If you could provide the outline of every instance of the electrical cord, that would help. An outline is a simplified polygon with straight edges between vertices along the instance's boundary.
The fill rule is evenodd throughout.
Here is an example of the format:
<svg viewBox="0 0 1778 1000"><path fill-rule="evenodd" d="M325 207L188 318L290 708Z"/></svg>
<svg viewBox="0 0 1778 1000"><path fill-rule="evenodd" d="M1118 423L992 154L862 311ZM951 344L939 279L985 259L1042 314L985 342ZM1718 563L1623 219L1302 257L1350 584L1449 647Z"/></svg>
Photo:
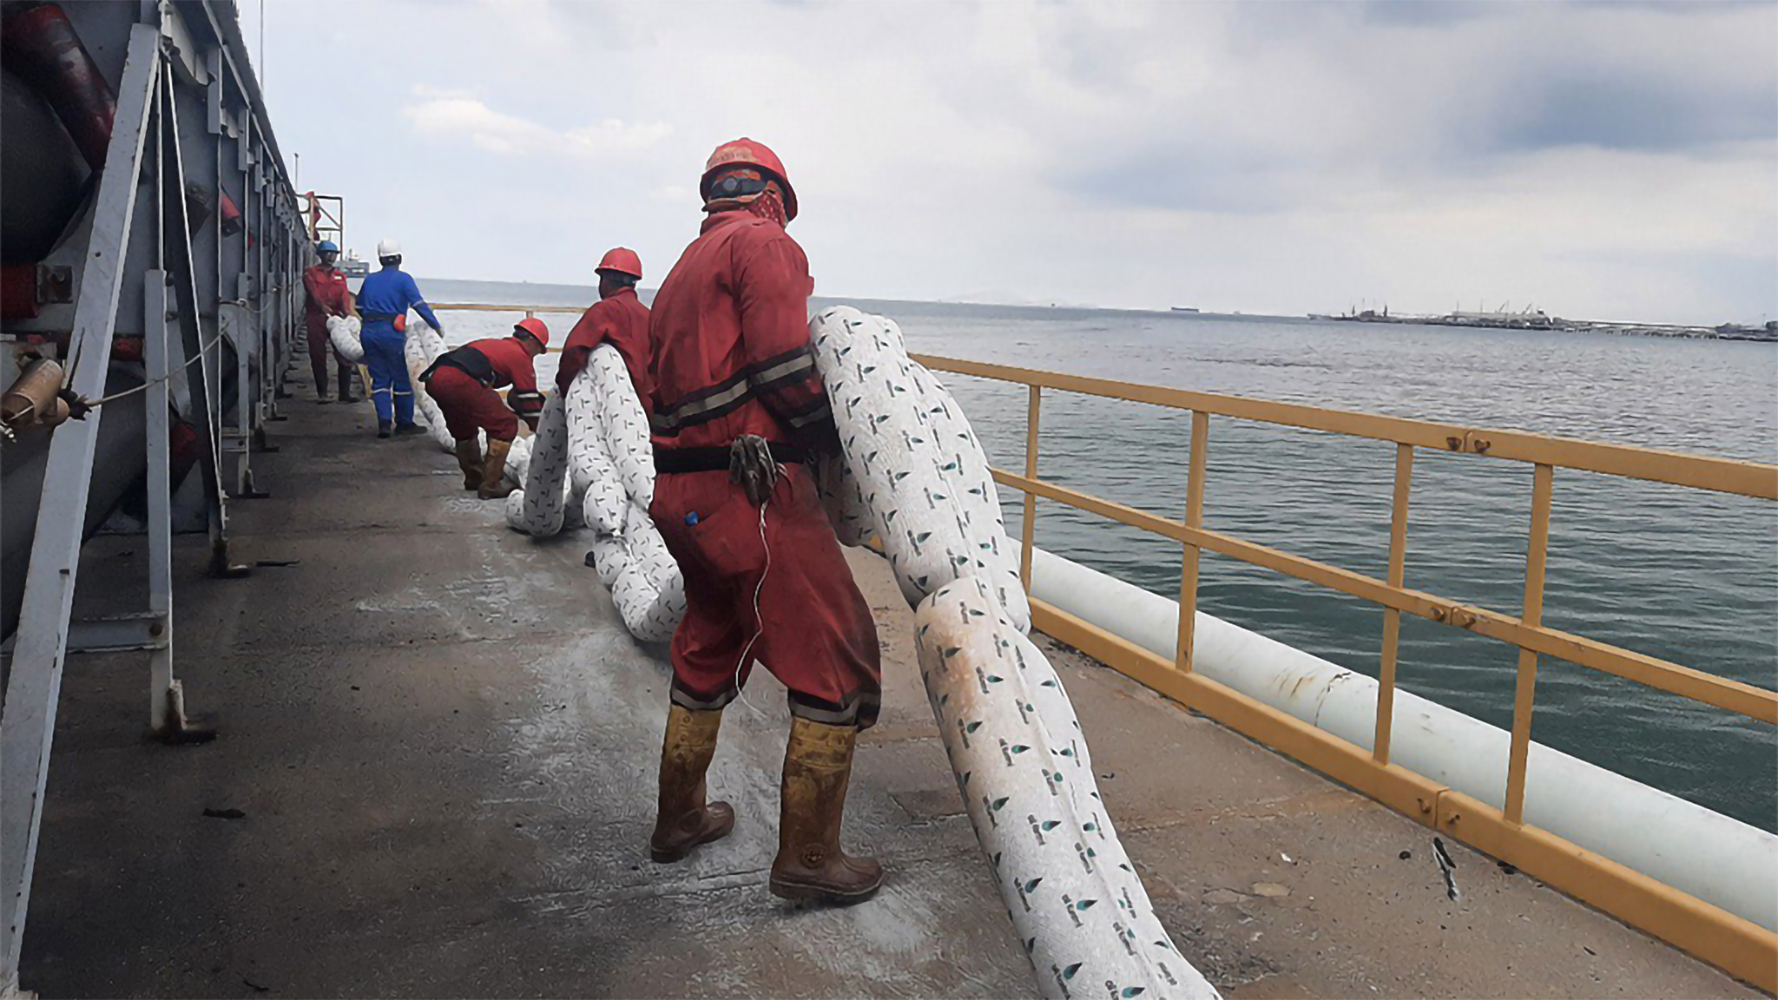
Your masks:
<svg viewBox="0 0 1778 1000"><path fill-rule="evenodd" d="M760 505L759 530L765 562L753 596L753 609L755 613L756 631L744 647L734 670L733 682L736 695L750 711L757 711L746 698L740 680L740 676L751 650L763 632L763 615L761 607L761 595L771 568L771 551L766 535L766 515L769 504L769 497ZM782 474L781 465L778 471Z"/></svg>

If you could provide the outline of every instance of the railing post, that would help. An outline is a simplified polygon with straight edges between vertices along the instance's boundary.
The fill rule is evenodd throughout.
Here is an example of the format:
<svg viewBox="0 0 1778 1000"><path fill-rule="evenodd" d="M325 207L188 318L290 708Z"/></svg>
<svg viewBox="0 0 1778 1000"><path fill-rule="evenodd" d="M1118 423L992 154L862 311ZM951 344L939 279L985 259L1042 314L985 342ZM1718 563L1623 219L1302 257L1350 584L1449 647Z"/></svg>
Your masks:
<svg viewBox="0 0 1778 1000"><path fill-rule="evenodd" d="M1521 647L1518 659L1511 744L1504 816L1508 823L1522 823L1526 774L1537 666L1537 653ZM1538 626L1541 622L1553 481L1553 466L1538 463L1535 467L1531 528L1529 533L1522 619L1526 625Z"/></svg>
<svg viewBox="0 0 1778 1000"><path fill-rule="evenodd" d="M1029 492L1024 493L1020 571L1021 581L1028 597L1031 591L1035 520L1036 516L1036 495ZM1037 476L1038 437L1041 395L1041 386L1031 383L1029 390L1027 436L1025 450L1025 477L1034 480Z"/></svg>
<svg viewBox="0 0 1778 1000"><path fill-rule="evenodd" d="M1181 593L1179 604L1178 643L1176 654L1176 668L1183 673L1193 670L1196 602L1201 550L1196 543L1188 539L1183 546ZM1188 531L1201 529L1206 470L1209 423L1209 413L1194 409L1192 416L1187 510L1185 524Z"/></svg>
<svg viewBox="0 0 1778 1000"><path fill-rule="evenodd" d="M1381 766L1389 763L1400 622L1400 611L1395 608L1385 608L1384 630L1372 758ZM1405 550L1414 450L1412 445L1402 443L1397 445L1388 570L1388 584L1399 589L1405 582Z"/></svg>

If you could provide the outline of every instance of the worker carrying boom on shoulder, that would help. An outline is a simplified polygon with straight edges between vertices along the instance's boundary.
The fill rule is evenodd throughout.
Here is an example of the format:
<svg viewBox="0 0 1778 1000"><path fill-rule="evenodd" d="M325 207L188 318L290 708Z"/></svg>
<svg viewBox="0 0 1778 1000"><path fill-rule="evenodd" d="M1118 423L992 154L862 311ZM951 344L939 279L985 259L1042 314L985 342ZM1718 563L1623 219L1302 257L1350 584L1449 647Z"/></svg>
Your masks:
<svg viewBox="0 0 1778 1000"><path fill-rule="evenodd" d="M371 392L378 419L378 437L390 437L392 420L394 434L414 434L422 431L414 422L414 399L405 355L406 315L410 308L418 311L428 324L442 333L442 327L420 292L412 276L401 270L402 252L397 240L386 238L378 242L377 251L381 270L364 278L357 301L363 318L361 338L372 381Z"/></svg>
<svg viewBox="0 0 1778 1000"><path fill-rule="evenodd" d="M345 317L352 313L354 306L346 275L334 266L339 254L339 246L330 240L323 240L316 246L320 263L306 269L303 275L305 332L318 403L328 403L328 357L332 353L326 321L331 317ZM355 402L351 390L353 371L351 364L333 354L337 367L339 402Z"/></svg>
<svg viewBox="0 0 1778 1000"><path fill-rule="evenodd" d="M723 709L740 691L756 659L788 687L792 725L783 769L779 848L768 883L773 895L845 904L869 898L882 884L883 870L874 859L850 857L840 849L840 830L857 734L877 721L882 677L875 625L817 497L811 461L816 450L838 447L828 400L813 359L806 306L813 287L804 251L784 230L797 213L796 195L777 156L761 143L742 138L716 148L699 185L708 218L656 294L651 317L652 432L658 478L650 513L683 574L688 610L671 643L671 701L662 754L657 821L649 844L655 861L670 862L731 831L735 815L727 803L705 801L705 774L714 752Z"/></svg>
<svg viewBox="0 0 1778 1000"><path fill-rule="evenodd" d="M443 414L464 476L464 489L477 491L482 500L508 496L515 488L504 480L505 463L521 417L535 430L544 399L537 389L533 358L546 352L549 336L547 326L537 318L526 318L516 325L510 337L477 340L440 355L420 377ZM486 458L482 455L477 431L487 432ZM511 386L506 402L493 390Z"/></svg>
<svg viewBox="0 0 1778 1000"><path fill-rule="evenodd" d="M589 307L573 327L562 348L556 378L558 390L565 394L576 376L584 369L593 350L605 343L611 344L623 359L634 387L646 411L649 397L648 371L650 360L649 333L649 310L638 298L635 287L642 276L641 262L634 251L620 247L607 251L595 271L599 278L600 301Z"/></svg>

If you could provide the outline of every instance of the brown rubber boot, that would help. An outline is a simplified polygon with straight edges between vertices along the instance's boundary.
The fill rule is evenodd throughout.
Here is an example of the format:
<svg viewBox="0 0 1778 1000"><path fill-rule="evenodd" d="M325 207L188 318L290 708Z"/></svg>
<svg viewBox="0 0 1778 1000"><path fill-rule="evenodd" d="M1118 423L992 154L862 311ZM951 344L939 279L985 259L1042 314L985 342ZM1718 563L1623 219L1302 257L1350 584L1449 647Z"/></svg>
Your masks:
<svg viewBox="0 0 1778 1000"><path fill-rule="evenodd" d="M455 454L464 475L464 490L478 490L483 481L482 459L480 444L476 438L455 441Z"/></svg>
<svg viewBox="0 0 1778 1000"><path fill-rule="evenodd" d="M517 488L505 481L505 464L512 442L490 438L487 443L486 455L482 467L482 481L476 492L481 499L502 499L511 494Z"/></svg>
<svg viewBox="0 0 1778 1000"><path fill-rule="evenodd" d="M769 885L771 893L782 898L845 905L866 901L879 890L885 873L876 859L847 856L839 847L841 825L857 734L854 726L832 726L794 717L783 770L779 852L772 866Z"/></svg>
<svg viewBox="0 0 1778 1000"><path fill-rule="evenodd" d="M697 846L725 837L735 825L732 807L724 802L706 803L706 773L716 748L722 710L693 711L671 704L662 748L657 819L650 841L650 856L656 863L672 863L683 859Z"/></svg>

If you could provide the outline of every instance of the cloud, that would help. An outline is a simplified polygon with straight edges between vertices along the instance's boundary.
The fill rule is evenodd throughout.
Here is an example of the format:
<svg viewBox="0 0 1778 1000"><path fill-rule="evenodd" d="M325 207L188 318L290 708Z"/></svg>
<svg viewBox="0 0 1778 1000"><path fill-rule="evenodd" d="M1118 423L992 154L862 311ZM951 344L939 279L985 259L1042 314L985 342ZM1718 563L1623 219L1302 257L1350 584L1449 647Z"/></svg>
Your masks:
<svg viewBox="0 0 1778 1000"><path fill-rule="evenodd" d="M1196 147L1179 145L1137 150L1109 164L1093 164L1064 177L1062 190L1094 203L1175 211L1246 214L1280 211L1299 206L1312 197L1312 178L1282 158L1218 154Z"/></svg>
<svg viewBox="0 0 1778 1000"><path fill-rule="evenodd" d="M600 159L648 150L669 136L673 129L664 123L628 123L613 117L590 125L558 130L516 116L496 111L479 98L463 91L443 91L421 85L413 89L421 100L402 109L415 133L432 139L465 140L480 150L505 155L525 154Z"/></svg>
<svg viewBox="0 0 1778 1000"><path fill-rule="evenodd" d="M1360 297L1408 309L1447 308L1455 298L1534 299L1554 313L1716 321L1778 315L1778 255L1778 65L1769 57L1778 4L1112 4L1006 0L904 6L731 0L717 19L706 5L530 2L523 17L493 3L361 3L348 33L270 4L271 100L282 146L303 152L303 178L348 196L356 228L402 233L422 274L550 281L583 281L604 245L636 246L652 269L674 259L698 229L696 180L712 147L742 134L768 142L782 155L802 198L796 226L824 294L932 299L989 288L1022 300L1292 311L1337 309ZM407 100L340 103L296 88L294 70L317 51L330 52L356 94L409 94ZM468 156L431 156L424 171L410 170L412 139Z"/></svg>
<svg viewBox="0 0 1778 1000"><path fill-rule="evenodd" d="M1590 77L1553 79L1544 84L1536 101L1515 109L1500 125L1493 138L1501 148L1546 148L1576 144L1626 150L1690 150L1719 143L1778 137L1778 93L1754 91L1735 91L1657 79L1601 75Z"/></svg>
<svg viewBox="0 0 1778 1000"><path fill-rule="evenodd" d="M1424 28L1448 28L1481 18L1504 15L1508 12L1499 2L1477 2L1473 0L1445 0L1438 2L1431 0L1371 0L1356 5L1363 20L1368 23L1387 25L1400 25Z"/></svg>

